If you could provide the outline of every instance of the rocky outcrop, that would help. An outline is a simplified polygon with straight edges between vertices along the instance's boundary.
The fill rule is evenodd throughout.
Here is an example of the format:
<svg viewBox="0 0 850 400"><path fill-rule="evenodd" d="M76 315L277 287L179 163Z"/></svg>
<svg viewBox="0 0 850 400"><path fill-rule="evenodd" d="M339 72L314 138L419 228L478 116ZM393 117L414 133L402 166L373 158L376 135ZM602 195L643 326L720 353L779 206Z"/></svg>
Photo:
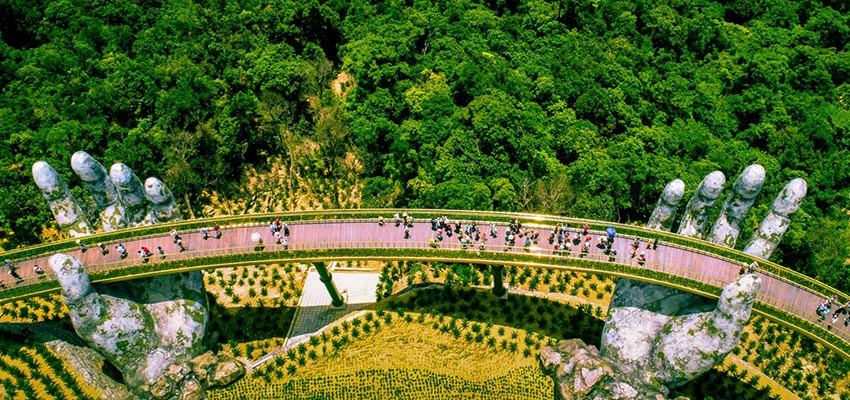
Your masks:
<svg viewBox="0 0 850 400"><path fill-rule="evenodd" d="M669 392L664 386L653 387L634 379L633 375L625 374L618 370L617 365L601 356L595 347L587 345L579 339L562 340L556 348L545 346L541 348L540 359L544 369L555 379L557 387L562 399L567 400L610 400L614 399L629 400L664 400ZM677 400L686 400L680 396Z"/></svg>
<svg viewBox="0 0 850 400"><path fill-rule="evenodd" d="M107 375L104 371L111 369L106 363L105 358L86 345L78 336L55 323L44 322L40 323L8 323L0 324L0 334L5 336L16 335L44 343L55 354L78 375L91 386L98 390L102 399L107 400L128 400L137 398L124 385Z"/></svg>
<svg viewBox="0 0 850 400"><path fill-rule="evenodd" d="M107 368L104 363L108 362L101 355L89 347L79 346L64 341L54 340L44 343L63 359L68 365L72 367L75 373L82 376L83 380L93 387L102 391L102 399L109 400L131 400L139 398L128 390L126 386L114 380L102 372Z"/></svg>
<svg viewBox="0 0 850 400"><path fill-rule="evenodd" d="M144 397L159 400L195 400L206 399L206 388L223 387L243 376L246 371L244 364L233 358L215 356L212 352L207 352L181 365L172 365L159 380L149 385L145 385L140 388L142 392L148 394Z"/></svg>
<svg viewBox="0 0 850 400"><path fill-rule="evenodd" d="M678 206L684 194L685 186L684 182L679 179L675 179L667 184L660 197L652 214L651 215L647 224L647 228L668 231L671 229Z"/></svg>

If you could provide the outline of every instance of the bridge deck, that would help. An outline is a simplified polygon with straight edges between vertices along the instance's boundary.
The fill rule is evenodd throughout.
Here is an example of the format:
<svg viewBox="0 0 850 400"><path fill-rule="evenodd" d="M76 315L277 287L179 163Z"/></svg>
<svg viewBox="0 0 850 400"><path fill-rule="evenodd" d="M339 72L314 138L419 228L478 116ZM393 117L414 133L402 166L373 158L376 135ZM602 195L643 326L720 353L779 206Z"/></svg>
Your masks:
<svg viewBox="0 0 850 400"><path fill-rule="evenodd" d="M154 263L162 259L155 251L160 245L166 253L165 259L169 260L225 253L253 251L252 233L259 232L267 248L279 248L268 226L224 227L220 240L211 235L204 241L200 232L180 232L186 251L181 252L168 235L144 238L133 238L123 241L129 256L122 261L115 247L119 243L106 243L110 253L103 255L95 243L86 243L89 247L85 253L78 249L65 252L77 257L86 264L90 272L142 263L137 251L144 245L156 254L148 262ZM417 221L411 231L411 239L404 239L403 228L395 226L389 218L383 227L374 221L354 220L332 220L290 223L291 235L288 239L290 249L353 248L427 248L429 240L434 234L428 221ZM741 266L739 262L694 249L661 242L656 250L646 249L647 237L641 240L640 251L646 252L646 262L642 267L689 278L721 287L737 277ZM828 324L817 320L814 310L823 299L823 295L768 274L761 273L762 287L757 299L816 324ZM479 225L487 237L485 250L536 254L547 257L579 257L579 246L574 245L569 255L553 255L553 246L547 242L553 227L530 225L531 230L540 232L538 244L528 249L523 248L521 238L514 247L505 251L504 240L506 224L497 224L499 236L490 239L488 223L479 220ZM25 285L37 281L33 268L37 263L48 273L41 279L53 279L48 264L49 253L28 259L15 261L19 274L25 279L17 285ZM613 247L617 254L615 263L638 266L637 257L631 258L633 237L618 237ZM602 260L607 260L601 249L595 246L604 232L591 232L593 246L587 257ZM829 328L833 334L846 341L850 338L850 330L840 322ZM445 239L441 244L442 249L460 249L457 234L450 238L444 235ZM6 287L14 287L17 283L4 272L2 279ZM576 229L571 229L571 238L575 237ZM481 258L486 259L486 252L481 252ZM0 302L4 301L2 291L0 291Z"/></svg>

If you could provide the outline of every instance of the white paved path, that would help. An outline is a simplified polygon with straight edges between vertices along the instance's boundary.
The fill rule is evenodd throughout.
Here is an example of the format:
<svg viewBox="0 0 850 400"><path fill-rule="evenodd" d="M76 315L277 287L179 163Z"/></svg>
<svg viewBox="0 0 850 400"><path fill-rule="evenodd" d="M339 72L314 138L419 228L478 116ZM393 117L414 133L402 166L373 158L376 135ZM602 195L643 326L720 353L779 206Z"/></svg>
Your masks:
<svg viewBox="0 0 850 400"><path fill-rule="evenodd" d="M307 341L309 337L319 333L327 326L351 313L373 304L377 301L376 292L379 282L380 272L348 272L334 271L335 263L329 263L328 267L332 274L332 279L345 301L343 306L336 308L331 306L332 300L317 271L312 266L308 271L307 277L299 304L289 335L283 347L275 350L253 363L251 367L256 367L272 358L276 355Z"/></svg>

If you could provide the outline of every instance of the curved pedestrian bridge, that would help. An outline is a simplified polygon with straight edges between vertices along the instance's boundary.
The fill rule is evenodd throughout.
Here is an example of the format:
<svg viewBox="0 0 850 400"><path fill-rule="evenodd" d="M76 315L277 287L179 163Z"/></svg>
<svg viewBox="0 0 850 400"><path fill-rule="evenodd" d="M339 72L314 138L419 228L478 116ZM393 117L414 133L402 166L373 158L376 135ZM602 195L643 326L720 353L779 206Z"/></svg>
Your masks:
<svg viewBox="0 0 850 400"><path fill-rule="evenodd" d="M4 287L0 289L0 304L42 294L59 292L59 287L48 267L48 257L57 252L72 254L84 262L94 282L112 282L180 272L264 263L314 263L331 261L370 260L390 261L405 260L524 266L595 273L644 281L674 288L716 299L723 287L737 277L743 264L758 260L762 286L753 309L755 313L798 331L850 359L850 329L839 322L833 326L817 319L814 310L827 296L838 295L841 303L848 301L848 296L820 282L770 262L756 259L739 251L671 233L606 222L532 214L446 210L360 209L260 214L202 219L102 233L84 238L89 250L83 252L73 239L23 248L3 253L0 258L13 260L22 279L17 282L4 272L2 276ZM556 254L547 239L557 223L567 223L572 234L587 223L596 245L608 226L616 228L615 257L604 255L602 250L592 245L590 254L580 257L579 246L572 246L573 251ZM452 221L476 221L488 241L483 244L462 247L456 236L448 237L435 249L428 244L434 235L429 220L445 215ZM504 247L504 233L513 218L539 234L539 244L524 248L521 239L511 248ZM268 225L275 217L288 224L292 233L287 246L276 244ZM403 228L395 226L392 215L407 211L415 220L409 239L405 239ZM204 239L200 229L217 223L222 229L222 237ZM646 263L631 257L631 245L635 238L641 239L641 250L646 252ZM164 257L157 254L145 261L137 253L143 245L154 251L159 245L165 252ZM179 232L186 250L180 252L169 233L174 228ZM129 256L121 260L115 247L119 242L125 245ZM648 241L659 238L657 250L644 250ZM497 238L488 237L490 222L497 223ZM48 273L38 276L32 269L39 264ZM261 234L263 244L252 242L252 234ZM103 243L110 253L103 254L97 243ZM379 217L386 219L382 227L378 222Z"/></svg>

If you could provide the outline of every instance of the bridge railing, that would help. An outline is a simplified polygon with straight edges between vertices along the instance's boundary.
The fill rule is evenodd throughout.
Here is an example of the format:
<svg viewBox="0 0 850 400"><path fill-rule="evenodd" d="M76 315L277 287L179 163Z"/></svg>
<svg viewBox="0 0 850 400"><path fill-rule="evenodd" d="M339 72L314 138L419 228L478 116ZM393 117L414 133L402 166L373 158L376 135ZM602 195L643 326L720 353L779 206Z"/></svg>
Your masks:
<svg viewBox="0 0 850 400"><path fill-rule="evenodd" d="M690 269L675 265L649 262L640 263L635 259L623 255L609 256L594 252L581 254L576 245L571 249L557 252L537 245L526 248L519 244L509 247L499 244L486 244L464 245L454 240L448 240L439 244L439 249L447 251L460 251L488 258L486 254L525 254L531 256L568 258L601 261L612 264L631 265L667 274L671 274L705 282L718 288L725 284L714 277L700 274ZM95 281L106 272L112 277L122 276L129 267L143 266L148 272L157 270L160 265L172 265L166 261L201 259L216 256L230 256L237 259L242 254L251 254L269 250L284 250L284 245L266 243L261 246L255 244L233 247L212 247L188 250L183 252L160 255L156 254L143 258L128 256L124 259L98 263L90 263L85 267ZM421 249L434 250L427 241L402 240L394 241L296 242L286 246L287 250L296 251L358 249L393 249L397 250L412 249ZM29 286L54 282L55 278L51 272L43 275L22 280L16 285L9 285L5 288L0 288L0 298L18 295L30 291L23 291ZM36 292L44 288L33 288L31 292ZM707 256L715 257L707 252ZM55 283L49 286L55 288Z"/></svg>
<svg viewBox="0 0 850 400"><path fill-rule="evenodd" d="M526 248L519 244L508 248L501 244L463 245L453 240L443 242L438 249L432 248L427 241L400 240L390 241L301 242L286 246L274 244L200 248L164 256L154 255L145 261L137 257L129 257L123 260L89 264L87 268L94 281L106 282L159 275L175 271L214 268L230 265L260 264L281 261L369 259L379 260L402 259L513 265L565 269L583 272L592 272L649 281L715 298L726 283L713 276L707 276L679 265L648 261L641 264L637 260L626 255L608 256L594 250L582 257L576 246L557 255L551 249L538 246ZM846 348L850 335L844 330L825 330L810 310L804 310L760 293L755 309L760 313L797 329L847 356L850 350ZM49 273L1 290L0 298L19 297L23 294L45 293L59 291L54 276ZM699 253L725 262L732 272L740 267L738 261L706 252ZM688 248L674 243L664 242L661 246ZM835 343L834 339L842 339L842 343Z"/></svg>
<svg viewBox="0 0 850 400"><path fill-rule="evenodd" d="M453 220L469 220L503 222L517 219L525 223L553 225L557 223L565 223L574 227L588 224L593 231L602 231L608 226L616 227L619 235L638 236L644 238L658 238L665 242L722 256L743 263L758 261L762 271L825 296L838 295L844 302L850 296L814 279L771 262L753 257L738 251L697 239L685 237L674 233L647 229L639 226L575 218L521 213L456 210L412 209L353 209L351 210L322 210L255 214L199 219L100 233L84 238L89 246L99 243L113 243L132 238L154 237L166 234L173 228L182 231L195 231L203 227L209 227L216 223L223 227L256 226L267 225L269 221L277 217L290 222L323 221L334 222L356 219L377 219L380 215L388 219L395 213L409 212L419 221L426 221L431 218L445 215ZM0 254L1 259L25 260L35 256L77 248L72 238L64 240L11 250Z"/></svg>

